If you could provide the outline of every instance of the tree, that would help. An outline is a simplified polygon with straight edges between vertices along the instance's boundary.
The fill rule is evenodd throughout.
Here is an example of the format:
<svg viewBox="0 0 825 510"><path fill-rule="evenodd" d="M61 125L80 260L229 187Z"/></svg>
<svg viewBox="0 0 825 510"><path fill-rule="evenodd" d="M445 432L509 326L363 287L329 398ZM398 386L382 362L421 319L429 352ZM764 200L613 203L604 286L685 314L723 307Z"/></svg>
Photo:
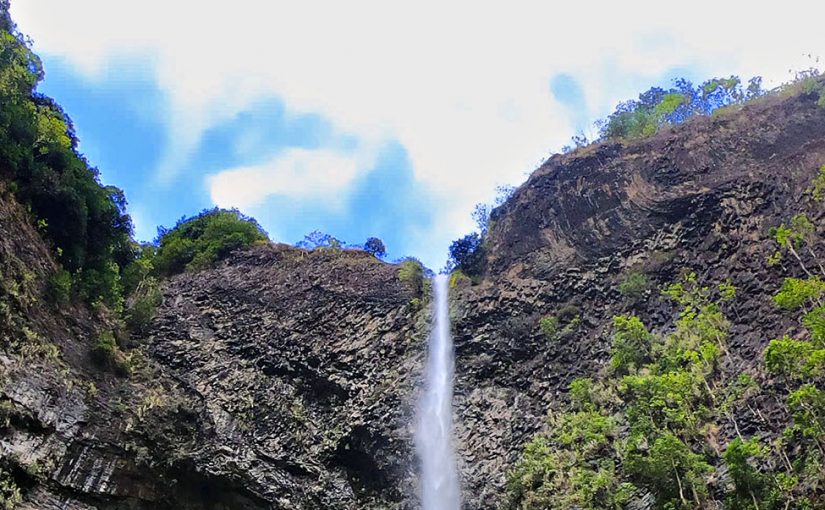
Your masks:
<svg viewBox="0 0 825 510"><path fill-rule="evenodd" d="M484 259L484 255L481 236L474 232L463 237L453 242L449 249L449 255L448 268L451 270L458 269L470 276L481 274Z"/></svg>
<svg viewBox="0 0 825 510"><path fill-rule="evenodd" d="M654 338L638 317L630 315L620 315L613 318L614 330L611 365L614 370L625 373L638 369L650 359L651 347Z"/></svg>
<svg viewBox="0 0 825 510"><path fill-rule="evenodd" d="M825 371L825 349L817 349L812 343L793 339L786 335L782 338L771 340L765 352L765 359L766 367L770 373L783 376L792 379L798 379L822 376Z"/></svg>
<svg viewBox="0 0 825 510"><path fill-rule="evenodd" d="M157 253L154 259L154 266L160 275L171 275L187 270L195 270L204 268L227 256L234 250L248 246L254 242L268 239L266 233L254 219L245 216L235 209L228 210L216 208L209 210L205 210L196 216L180 219L172 229L159 228Z"/></svg>
<svg viewBox="0 0 825 510"><path fill-rule="evenodd" d="M812 384L808 383L791 393L788 398L788 405L793 417L795 429L801 432L803 436L813 439L821 450L825 439L825 391L821 390Z"/></svg>
<svg viewBox="0 0 825 510"><path fill-rule="evenodd" d="M339 249L343 248L345 244L344 242L329 234L324 233L318 230L316 230L306 235L303 240L296 243L296 246L302 248L307 249L326 248Z"/></svg>
<svg viewBox="0 0 825 510"><path fill-rule="evenodd" d="M825 291L825 283L818 277L812 277L805 279L794 278L790 277L785 279L780 290L773 298L776 305L785 310L796 310L809 303L813 303L822 306L821 298Z"/></svg>
<svg viewBox="0 0 825 510"><path fill-rule="evenodd" d="M375 237L371 237L367 239L364 245L364 250L369 253L378 258L383 258L386 254L386 249L384 244L382 240Z"/></svg>
<svg viewBox="0 0 825 510"><path fill-rule="evenodd" d="M613 419L592 410L551 416L549 420L549 433L538 435L526 445L521 460L508 475L509 508L517 509L548 508L588 508L621 509L634 491L634 487L621 481L610 444L616 432L616 424Z"/></svg>
<svg viewBox="0 0 825 510"><path fill-rule="evenodd" d="M723 459L728 468L728 472L734 482L735 490L729 502L731 508L748 508L739 502L744 499L752 501L754 510L760 508L759 502L763 497L763 493L769 483L769 477L755 467L755 462L767 455L767 448L761 446L759 438L755 437L746 441L737 437L728 446L723 455Z"/></svg>
<svg viewBox="0 0 825 510"><path fill-rule="evenodd" d="M667 90L660 87L653 87L639 95L638 99L620 103L612 114L602 121L596 123L602 139L629 139L650 136L659 130L662 126L679 124L696 115L708 115L723 107L748 101L764 94L759 77L752 78L749 82L746 90L743 90L740 78L735 76L725 78L713 78L697 86L683 78L675 80L673 86Z"/></svg>
<svg viewBox="0 0 825 510"><path fill-rule="evenodd" d="M78 142L72 122L59 105L50 98L36 92L36 86L43 77L42 63L31 50L28 40L17 31L8 14L8 3L3 1L0 5L0 137L0 177L9 181L18 201L29 209L40 228L41 235L50 243L62 268L72 275L72 289L89 301L102 302L115 309L121 305L120 272L134 255L130 252L132 228L131 218L125 213L126 201L121 190L100 184L98 173L77 150Z"/></svg>
<svg viewBox="0 0 825 510"><path fill-rule="evenodd" d="M657 498L657 506L661 508L675 507L690 508L701 508L708 494L704 476L714 470L701 455L692 452L683 441L670 432L666 432L655 440L646 455L632 444L626 458L628 472L654 493ZM677 498L680 504L676 506Z"/></svg>

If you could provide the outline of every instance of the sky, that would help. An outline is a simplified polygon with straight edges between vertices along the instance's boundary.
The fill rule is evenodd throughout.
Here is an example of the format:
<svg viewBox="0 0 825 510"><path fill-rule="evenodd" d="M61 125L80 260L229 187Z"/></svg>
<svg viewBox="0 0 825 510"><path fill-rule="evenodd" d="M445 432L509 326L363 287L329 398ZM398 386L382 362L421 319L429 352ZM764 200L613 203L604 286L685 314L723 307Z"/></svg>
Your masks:
<svg viewBox="0 0 825 510"><path fill-rule="evenodd" d="M791 71L811 67L817 55L825 56L821 27L825 3L789 0L765 10L752 2L699 0L678 6L649 1L509 2L381 1L144 0L136 3L105 0L12 0L12 15L43 60L46 77L39 90L55 98L73 119L82 151L100 171L103 182L124 188L138 239L153 240L157 227L215 206L236 208L258 220L273 240L293 244L315 229L356 245L375 235L385 241L390 259L414 255L436 270L444 265L450 242L474 229L471 213L476 203L493 201L497 185L520 185L539 164L578 133L594 136L593 121L608 115L617 104L655 85L667 86L677 76L699 81L715 76L763 76L768 87L788 80Z"/></svg>

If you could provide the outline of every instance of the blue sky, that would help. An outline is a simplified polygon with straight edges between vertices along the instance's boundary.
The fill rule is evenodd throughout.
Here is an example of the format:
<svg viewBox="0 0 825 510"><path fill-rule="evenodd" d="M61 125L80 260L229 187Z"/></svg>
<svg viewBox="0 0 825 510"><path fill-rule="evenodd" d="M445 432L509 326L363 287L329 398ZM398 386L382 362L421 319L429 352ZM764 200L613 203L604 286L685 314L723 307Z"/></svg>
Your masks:
<svg viewBox="0 0 825 510"><path fill-rule="evenodd" d="M709 20L700 4L674 18L653 2L587 3L550 8L547 2L504 3L487 7L475 3L395 5L373 1L284 3L243 0L231 3L150 0L132 5L100 0L12 0L12 12L21 30L31 36L47 70L41 91L57 99L73 119L84 152L107 182L125 189L139 239L152 240L158 227L212 206L236 207L258 219L276 241L295 243L312 230L322 230L351 243L362 243L369 235L383 238L393 258L414 254L434 269L443 266L449 242L472 229L471 213L474 203L493 200L496 185L518 185L539 162L580 131L593 137L592 121L607 114L618 102L680 75L696 80L716 75L764 75L770 85L788 78L788 68L804 68L822 46L813 7L801 1L809 15L798 17L791 5L777 13L745 12L737 6L706 2L716 15Z"/></svg>

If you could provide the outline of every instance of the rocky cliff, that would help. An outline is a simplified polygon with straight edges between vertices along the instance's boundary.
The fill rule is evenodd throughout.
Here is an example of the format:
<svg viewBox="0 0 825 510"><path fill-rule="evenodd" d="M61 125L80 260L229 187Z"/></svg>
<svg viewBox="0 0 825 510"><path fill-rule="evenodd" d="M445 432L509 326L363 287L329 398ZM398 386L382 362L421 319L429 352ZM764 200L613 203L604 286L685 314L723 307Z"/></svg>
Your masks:
<svg viewBox="0 0 825 510"><path fill-rule="evenodd" d="M0 200L0 237L2 364L0 375L0 494L28 509L215 509L416 508L415 461L411 439L414 403L423 363L428 316L416 286L399 277L399 268L358 252L262 245L235 254L212 269L174 276L163 284L163 302L145 333L118 339L130 376L94 361L92 350L101 333L120 330L113 316L48 299L48 282L56 267L29 218L7 193ZM733 308L728 370L755 367L768 340L798 326L769 302L784 276L800 271L790 260L771 268L764 262L776 248L766 231L799 212L807 212L822 235L822 208L803 197L818 168L825 162L825 113L811 93L784 98L772 97L711 117L700 118L633 143L602 143L549 159L493 216L487 245L487 274L477 286L460 281L451 292L457 361L456 438L466 508L496 508L502 501L506 473L516 460L525 441L542 428L549 409L565 406L568 381L601 370L608 358L611 316L632 310L654 328L667 328L677 312L652 289L691 269L707 283L730 279L739 290ZM654 285L638 299L628 300L616 287L629 271L643 271ZM558 341L549 342L539 329L540 317L557 316L570 327ZM752 418L742 416L745 431L757 427Z"/></svg>
<svg viewBox="0 0 825 510"><path fill-rule="evenodd" d="M702 117L635 143L602 142L546 161L493 216L488 241L488 276L480 286L465 286L455 295L458 311L456 323L458 435L470 508L494 508L503 493L506 469L517 459L522 444L543 427L547 410L563 408L567 386L573 378L598 374L609 360L613 315L632 312L658 331L671 328L678 311L658 291L688 270L697 273L699 281L713 285L729 279L738 290L732 306L730 345L732 360L723 369L733 374L746 370L758 374L766 343L787 332L801 333L797 320L776 308L771 298L781 286L783 277L802 273L793 259L771 268L766 261L777 248L768 231L799 213L808 213L821 239L823 208L805 193L825 160L825 109L816 105L817 93L787 98L771 97L710 117ZM623 278L635 270L651 280L641 299L628 299L617 290ZM539 319L548 315L576 325L552 342L540 331ZM766 428L778 435L788 418L777 415ZM750 424L743 433L757 431L750 412L741 419ZM734 432L728 429L721 436L730 438ZM766 410L776 405L765 400Z"/></svg>
<svg viewBox="0 0 825 510"><path fill-rule="evenodd" d="M380 262L367 253L320 250L309 252L285 246L263 245L236 254L217 268L173 278L165 284L162 304L146 336L120 339L131 375L120 377L93 361L93 346L98 335L117 326L111 317L91 315L81 307L60 307L48 302L46 282L55 265L19 208L7 197L2 206L4 303L12 305L6 324L1 393L3 462L0 489L7 501L22 501L20 509L131 509L408 508L415 499L415 479L410 437L415 389L424 354L427 318L411 286L399 279L398 267Z"/></svg>

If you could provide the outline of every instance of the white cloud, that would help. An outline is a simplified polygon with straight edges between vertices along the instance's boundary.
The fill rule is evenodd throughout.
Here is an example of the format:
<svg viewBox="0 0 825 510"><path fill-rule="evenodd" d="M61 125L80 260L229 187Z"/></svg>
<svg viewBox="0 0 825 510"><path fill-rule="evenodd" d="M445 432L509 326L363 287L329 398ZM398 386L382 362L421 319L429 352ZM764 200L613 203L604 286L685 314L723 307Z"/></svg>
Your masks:
<svg viewBox="0 0 825 510"><path fill-rule="evenodd" d="M158 170L161 181L172 182L204 131L264 97L279 96L291 113L312 112L324 116L341 132L353 133L370 145L396 138L407 150L417 178L443 196L442 217L451 219L440 224L436 239L454 238L470 226L469 213L474 202L491 198L495 184L518 182L548 149L563 145L572 133L568 112L549 96L549 79L562 71L580 80L593 117L635 92L640 79L653 80L674 67L697 68L708 74L761 74L774 84L787 78L787 68L800 65L801 53L825 54L820 26L825 4L799 0L787 0L780 8L760 9L751 2L696 1L684 8L670 8L653 1L599 2L466 2L307 1L297 2L158 0L115 2L108 0L15 0L12 11L21 28L33 37L38 51L67 58L90 76L98 76L110 57L125 53L149 54L156 64L158 82L169 97L170 150ZM270 177L286 172L282 159L260 168L235 169L223 176L243 176L247 184L212 194L226 206L260 198L261 189L284 191L282 181ZM334 158L331 154L301 154L303 160ZM313 187L320 181L313 176L297 181ZM342 161L342 176L358 173Z"/></svg>
<svg viewBox="0 0 825 510"><path fill-rule="evenodd" d="M260 205L269 195L282 195L300 199L315 200L323 199L326 205L332 208L341 205L340 199L344 197L343 190L363 171L370 168L374 159L370 150L349 154L329 150L311 150L300 148L293 148L287 150L263 164L228 169L209 176L206 181L213 202L220 207L235 207L247 209Z"/></svg>

